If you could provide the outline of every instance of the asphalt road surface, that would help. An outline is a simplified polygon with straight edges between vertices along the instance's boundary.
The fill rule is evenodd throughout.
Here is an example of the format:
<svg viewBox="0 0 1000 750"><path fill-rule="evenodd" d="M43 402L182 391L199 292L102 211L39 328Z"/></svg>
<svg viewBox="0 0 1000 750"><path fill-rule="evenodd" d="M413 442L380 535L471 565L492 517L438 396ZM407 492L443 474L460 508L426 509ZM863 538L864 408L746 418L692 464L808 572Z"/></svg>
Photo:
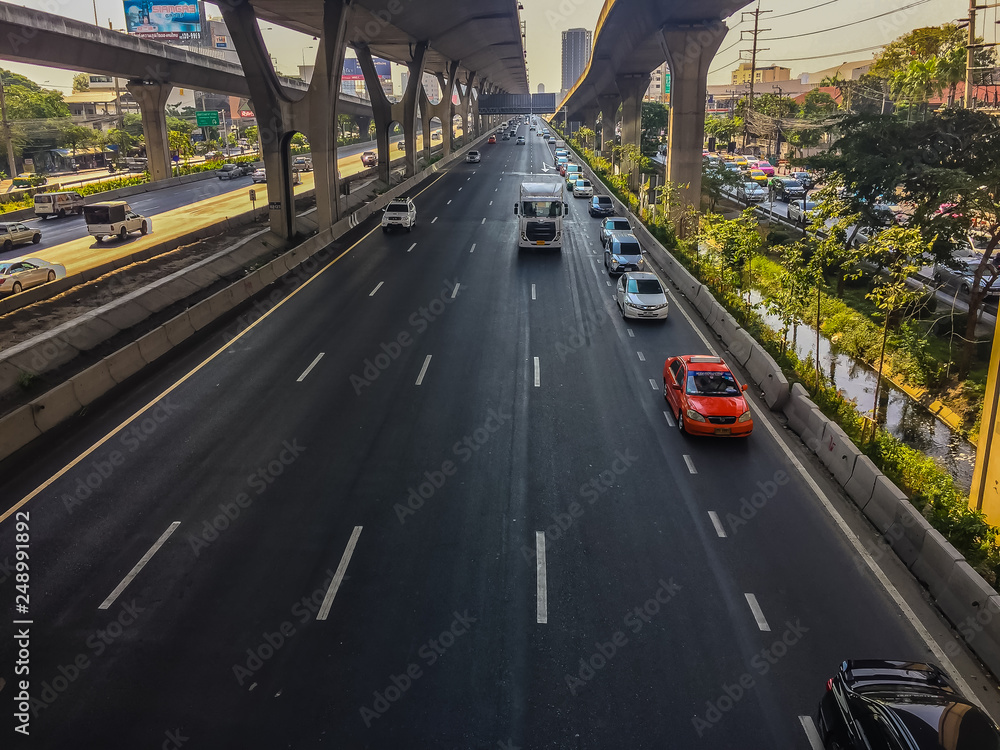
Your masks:
<svg viewBox="0 0 1000 750"><path fill-rule="evenodd" d="M762 418L748 441L688 439L669 425L660 386L665 356L710 350L676 301L665 325L622 321L599 254L598 223L571 197L567 244L560 253L517 252L514 208L519 182L551 161L549 149L532 133L525 148L508 141L482 147L482 163L456 165L415 192L418 222L412 233L384 234L371 222L325 252L326 270L286 290L282 304L205 332L157 372L91 406L86 415L0 467L1 512L23 499L30 555L30 606L24 615L30 637L31 741L12 733L17 642L0 639L4 747L87 747L280 748L811 748L808 729L827 679L845 657L938 659L845 537L778 435ZM17 515L0 522L0 561L13 562ZM0 585L5 612L14 612L15 578L7 574Z"/></svg>

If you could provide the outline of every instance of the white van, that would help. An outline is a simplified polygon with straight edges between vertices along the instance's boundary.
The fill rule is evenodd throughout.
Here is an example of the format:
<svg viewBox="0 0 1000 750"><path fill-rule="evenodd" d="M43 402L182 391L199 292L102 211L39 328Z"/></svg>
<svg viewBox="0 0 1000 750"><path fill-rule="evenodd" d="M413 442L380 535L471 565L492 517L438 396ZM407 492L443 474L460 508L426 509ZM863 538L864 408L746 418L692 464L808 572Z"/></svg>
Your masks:
<svg viewBox="0 0 1000 750"><path fill-rule="evenodd" d="M88 233L96 237L98 242L102 241L105 237L117 235L121 240L125 240L130 232L138 231L144 236L151 228L150 222L147 218L133 212L129 204L123 201L112 201L92 204L84 207L84 214L88 229Z"/></svg>
<svg viewBox="0 0 1000 750"><path fill-rule="evenodd" d="M63 217L69 214L81 215L83 211L84 203L83 195L75 191L63 191L59 192L42 193L34 195L34 212L36 216L43 218L54 216Z"/></svg>

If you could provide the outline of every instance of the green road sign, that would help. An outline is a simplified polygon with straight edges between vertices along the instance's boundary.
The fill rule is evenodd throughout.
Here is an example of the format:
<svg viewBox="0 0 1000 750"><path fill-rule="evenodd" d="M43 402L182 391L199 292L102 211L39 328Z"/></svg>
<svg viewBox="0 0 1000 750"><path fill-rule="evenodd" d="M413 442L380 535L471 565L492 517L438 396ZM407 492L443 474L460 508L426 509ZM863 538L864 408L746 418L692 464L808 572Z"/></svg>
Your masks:
<svg viewBox="0 0 1000 750"><path fill-rule="evenodd" d="M218 111L196 111L196 123L198 127L209 126L217 128L220 124Z"/></svg>

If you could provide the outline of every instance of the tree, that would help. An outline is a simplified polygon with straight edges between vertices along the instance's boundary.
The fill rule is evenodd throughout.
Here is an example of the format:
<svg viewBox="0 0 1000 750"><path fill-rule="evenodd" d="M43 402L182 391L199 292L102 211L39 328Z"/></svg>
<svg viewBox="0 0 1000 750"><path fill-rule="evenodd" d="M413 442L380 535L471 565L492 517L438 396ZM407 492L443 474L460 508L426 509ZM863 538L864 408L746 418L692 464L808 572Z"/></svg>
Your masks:
<svg viewBox="0 0 1000 750"><path fill-rule="evenodd" d="M58 118L68 118L70 114L69 108L64 102L61 92L46 90L42 90L37 87L32 88L18 84L10 85L5 85L5 96L8 118L12 120L34 120Z"/></svg>
<svg viewBox="0 0 1000 750"><path fill-rule="evenodd" d="M702 185L702 192L709 198L709 213L715 213L717 202L726 195L726 188L733 190L741 184L743 177L736 171L728 169L721 163L713 165L706 162L703 166Z"/></svg>
<svg viewBox="0 0 1000 750"><path fill-rule="evenodd" d="M86 73L79 73L74 75L72 81L72 90L75 92L84 92L90 90L90 76Z"/></svg>
<svg viewBox="0 0 1000 750"><path fill-rule="evenodd" d="M64 145L70 148L75 157L78 148L84 148L94 143L96 139L96 133L92 128L88 128L72 124L63 125L62 132L62 141Z"/></svg>
<svg viewBox="0 0 1000 750"><path fill-rule="evenodd" d="M369 139L374 140L376 136L377 132L377 127L374 119L370 122L368 131Z"/></svg>
<svg viewBox="0 0 1000 750"><path fill-rule="evenodd" d="M300 132L296 132L291 138L291 144L296 147L302 147L306 145L306 139L305 135Z"/></svg>
<svg viewBox="0 0 1000 750"><path fill-rule="evenodd" d="M749 207L737 219L727 220L718 215L708 216L704 228L704 236L719 252L722 265L722 281L724 285L732 287L737 296L744 290L748 291L752 283L751 275L753 257L758 254L764 245L754 207Z"/></svg>
<svg viewBox="0 0 1000 750"><path fill-rule="evenodd" d="M738 117L719 117L711 116L706 119L705 131L707 135L713 135L718 139L727 143L731 141L735 135L743 130L744 121Z"/></svg>
<svg viewBox="0 0 1000 750"><path fill-rule="evenodd" d="M245 139L252 145L256 145L258 138L258 126L254 125L253 126L249 126L245 129L244 133Z"/></svg>
<svg viewBox="0 0 1000 750"><path fill-rule="evenodd" d="M576 133L577 139L581 141L586 148L590 148L595 136L594 131L589 128L584 126L579 129Z"/></svg>
<svg viewBox="0 0 1000 750"><path fill-rule="evenodd" d="M641 119L642 139L647 141L658 142L660 138L660 133L668 127L669 117L669 111L666 106L661 103L652 101L643 101L641 107Z"/></svg>
<svg viewBox="0 0 1000 750"><path fill-rule="evenodd" d="M792 117L798 113L799 108L793 99L773 93L765 93L754 96L753 105L753 111L778 119ZM741 117L746 117L747 99L742 99L736 103L736 114Z"/></svg>
<svg viewBox="0 0 1000 750"><path fill-rule="evenodd" d="M765 298L765 305L770 312L778 316L782 324L782 353L786 349L789 330L799 317L803 308L807 304L814 281L806 260L806 254L809 249L807 242L800 241L795 243L781 246L781 260L778 271L776 287L768 290L768 294Z"/></svg>
<svg viewBox="0 0 1000 750"><path fill-rule="evenodd" d="M807 94L800 111L799 116L806 119L815 119L822 120L830 117L836 113L838 109L837 102L830 94L819 89L814 89Z"/></svg>

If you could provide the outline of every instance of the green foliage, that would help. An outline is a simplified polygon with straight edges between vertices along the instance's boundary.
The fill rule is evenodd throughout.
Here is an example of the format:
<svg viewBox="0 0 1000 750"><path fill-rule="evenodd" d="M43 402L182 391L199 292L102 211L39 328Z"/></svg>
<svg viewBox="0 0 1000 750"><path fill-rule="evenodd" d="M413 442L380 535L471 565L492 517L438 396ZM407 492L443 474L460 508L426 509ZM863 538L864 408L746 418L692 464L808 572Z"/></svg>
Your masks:
<svg viewBox="0 0 1000 750"><path fill-rule="evenodd" d="M737 117L733 118L727 117L722 117L710 116L706 118L705 129L706 135L714 136L720 141L726 143L730 142L736 134L742 132L744 124L743 118Z"/></svg>
<svg viewBox="0 0 1000 750"><path fill-rule="evenodd" d="M72 81L72 90L77 93L82 92L90 91L90 81L89 74L85 73L79 73L74 75Z"/></svg>
<svg viewBox="0 0 1000 750"><path fill-rule="evenodd" d="M68 118L70 114L69 108L63 101L62 95L59 91L33 89L22 85L5 85L5 98L8 117L11 120L29 120L59 118Z"/></svg>
<svg viewBox="0 0 1000 750"><path fill-rule="evenodd" d="M643 101L641 107L641 119L642 139L655 142L659 140L660 132L668 127L669 117L669 111L667 107L661 103L652 101Z"/></svg>

